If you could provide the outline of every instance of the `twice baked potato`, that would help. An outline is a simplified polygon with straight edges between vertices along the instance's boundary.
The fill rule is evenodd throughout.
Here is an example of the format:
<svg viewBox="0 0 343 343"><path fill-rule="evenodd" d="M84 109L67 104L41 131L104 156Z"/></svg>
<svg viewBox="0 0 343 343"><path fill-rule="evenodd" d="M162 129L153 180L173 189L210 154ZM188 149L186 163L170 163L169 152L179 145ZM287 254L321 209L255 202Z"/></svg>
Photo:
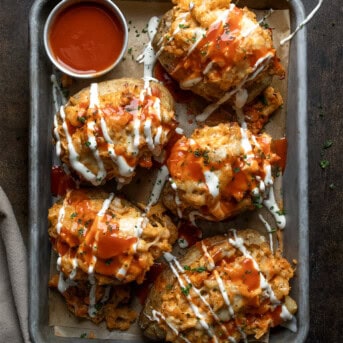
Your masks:
<svg viewBox="0 0 343 343"><path fill-rule="evenodd" d="M160 84L155 82L147 82L140 79L124 78L93 84L71 97L66 105L61 107L55 117L54 128L54 135L57 153L65 164L78 175L82 182L91 183L96 186L114 178L123 185L130 182L135 173L135 169L138 165L147 168L151 167L152 163L151 159L160 155L164 147L173 133L176 126L173 107L173 100L168 90Z"/></svg>
<svg viewBox="0 0 343 343"><path fill-rule="evenodd" d="M136 314L128 305L130 297L130 289L129 282L135 281L139 284L143 282L146 273L158 257L164 252L170 251L177 236L176 228L168 216L164 215L165 209L160 205L153 206L147 214L123 198L97 190L69 190L65 197L50 208L48 218L50 222L49 234L53 249L58 253L57 266L59 274L52 277L49 283L50 287L58 289L65 299L68 307L76 316L87 318L96 323L105 320L108 328L125 330L129 328L131 322L136 318Z"/></svg>
<svg viewBox="0 0 343 343"><path fill-rule="evenodd" d="M122 284L134 281L138 283L143 282L145 274L153 263L163 252L171 251L172 245L176 239L176 228L168 216L164 214L165 210L161 205L153 206L148 215L127 200L99 190L69 190L65 198L56 203L50 208L48 218L50 222L49 233L53 248L59 255L58 266L65 276L76 281L87 279L91 273L102 284Z"/></svg>
<svg viewBox="0 0 343 343"><path fill-rule="evenodd" d="M246 8L239 8L228 0L203 1L199 0L172 0L175 6L162 17L156 34L152 43L161 64L172 77L179 82L181 88L190 90L212 102L218 101L222 99L239 108L248 103L263 91L271 82L273 75L284 77L285 72L277 56L272 40L272 34L271 30L261 27L257 21L255 14Z"/></svg>
<svg viewBox="0 0 343 343"><path fill-rule="evenodd" d="M186 252L185 256L178 260L172 254L164 254L169 266L159 276L152 288L139 319L139 323L145 336L155 340L165 340L171 342L239 342L253 336L255 339L259 339L268 332L270 328L292 319L297 309L296 303L288 295L290 291L289 281L293 276L293 270L289 263L278 253L273 255L265 238L256 231L247 229L242 231L230 231L228 235L216 236L204 240L197 243Z"/></svg>
<svg viewBox="0 0 343 343"><path fill-rule="evenodd" d="M271 137L265 133L255 137L249 130L239 127L238 123L226 123L211 127L206 126L195 130L189 138L182 137L174 144L167 162L170 178L163 191L162 199L165 206L181 218L189 218L198 216L210 221L220 221L238 214L248 209L253 209L262 202L264 192L273 182L271 171L272 165L279 160L278 156L271 151Z"/></svg>

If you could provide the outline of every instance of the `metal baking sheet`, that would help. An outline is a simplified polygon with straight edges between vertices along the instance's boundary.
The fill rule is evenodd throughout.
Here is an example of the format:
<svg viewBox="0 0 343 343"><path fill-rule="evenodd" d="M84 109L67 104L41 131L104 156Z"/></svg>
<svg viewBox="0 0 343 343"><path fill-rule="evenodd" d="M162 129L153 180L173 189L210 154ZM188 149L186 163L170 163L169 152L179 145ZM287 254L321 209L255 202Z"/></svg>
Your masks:
<svg viewBox="0 0 343 343"><path fill-rule="evenodd" d="M29 327L32 341L36 343L82 342L86 340L75 338L62 338L54 335L53 328L48 325L48 286L51 248L48 237L47 211L51 204L50 187L50 171L53 159L51 136L52 119L51 110L51 91L50 76L52 72L52 66L45 53L43 43L43 27L48 14L58 1L36 0L32 7L30 15L30 74L31 96L31 111L29 153L29 230L30 234L29 259ZM308 278L309 274L308 255L308 181L307 158L307 113L306 109L307 97L306 44L306 27L295 36L291 43L288 76L288 89L292 89L287 104L286 135L288 139L288 149L287 166L283 179L283 196L284 206L287 210L287 226L284 232L284 256L290 260L294 259L298 261L296 275L292 283L292 295L297 302L299 307L297 315L298 330L295 334L283 328L272 331L270 343L303 342L306 338L309 325ZM300 0L294 0L290 2L282 1L278 2L278 8L289 8L290 12L292 30L305 19L304 9ZM263 8L275 7L275 1L269 0L262 0L257 3ZM92 338L92 342L104 342L101 340ZM110 340L119 342L123 340Z"/></svg>

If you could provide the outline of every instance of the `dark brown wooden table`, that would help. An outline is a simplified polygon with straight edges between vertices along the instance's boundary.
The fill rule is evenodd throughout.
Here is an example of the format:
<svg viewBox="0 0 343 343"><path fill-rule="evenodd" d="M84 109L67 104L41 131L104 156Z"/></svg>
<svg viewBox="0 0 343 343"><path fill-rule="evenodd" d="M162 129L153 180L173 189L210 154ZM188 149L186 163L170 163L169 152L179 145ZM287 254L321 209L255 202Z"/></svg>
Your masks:
<svg viewBox="0 0 343 343"><path fill-rule="evenodd" d="M343 342L343 318L342 313L343 301L343 224L342 159L343 135L343 27L341 19L343 14L343 2L339 0L325 1L320 11L307 27L308 37L308 80L309 92L308 97L309 157L310 259L310 330L307 342ZM28 189L27 180L29 108L30 99L29 86L29 69L28 16L33 0L14 1L10 0L1 0L0 19L0 150L0 184L7 194L12 204L24 237L27 241L28 232L27 225ZM303 0L308 13L318 0ZM323 170L320 165L320 161L328 160L330 165Z"/></svg>

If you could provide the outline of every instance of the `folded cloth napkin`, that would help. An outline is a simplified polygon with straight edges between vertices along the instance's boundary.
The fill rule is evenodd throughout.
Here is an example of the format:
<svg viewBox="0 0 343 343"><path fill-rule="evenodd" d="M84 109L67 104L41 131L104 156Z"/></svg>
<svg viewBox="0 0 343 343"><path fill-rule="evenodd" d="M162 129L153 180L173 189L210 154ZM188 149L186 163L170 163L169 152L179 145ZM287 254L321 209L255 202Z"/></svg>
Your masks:
<svg viewBox="0 0 343 343"><path fill-rule="evenodd" d="M0 341L10 343L30 343L28 329L28 303L27 258L25 246L11 206L6 195L0 187Z"/></svg>

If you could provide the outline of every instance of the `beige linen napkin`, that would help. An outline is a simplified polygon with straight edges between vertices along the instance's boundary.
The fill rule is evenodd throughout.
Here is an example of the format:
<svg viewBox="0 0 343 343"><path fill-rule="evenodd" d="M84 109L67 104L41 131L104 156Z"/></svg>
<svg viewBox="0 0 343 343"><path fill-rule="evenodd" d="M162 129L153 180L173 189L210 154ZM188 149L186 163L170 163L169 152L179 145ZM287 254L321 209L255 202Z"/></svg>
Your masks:
<svg viewBox="0 0 343 343"><path fill-rule="evenodd" d="M10 343L30 342L28 331L28 305L27 258L25 246L11 206L6 195L0 186L0 341Z"/></svg>

